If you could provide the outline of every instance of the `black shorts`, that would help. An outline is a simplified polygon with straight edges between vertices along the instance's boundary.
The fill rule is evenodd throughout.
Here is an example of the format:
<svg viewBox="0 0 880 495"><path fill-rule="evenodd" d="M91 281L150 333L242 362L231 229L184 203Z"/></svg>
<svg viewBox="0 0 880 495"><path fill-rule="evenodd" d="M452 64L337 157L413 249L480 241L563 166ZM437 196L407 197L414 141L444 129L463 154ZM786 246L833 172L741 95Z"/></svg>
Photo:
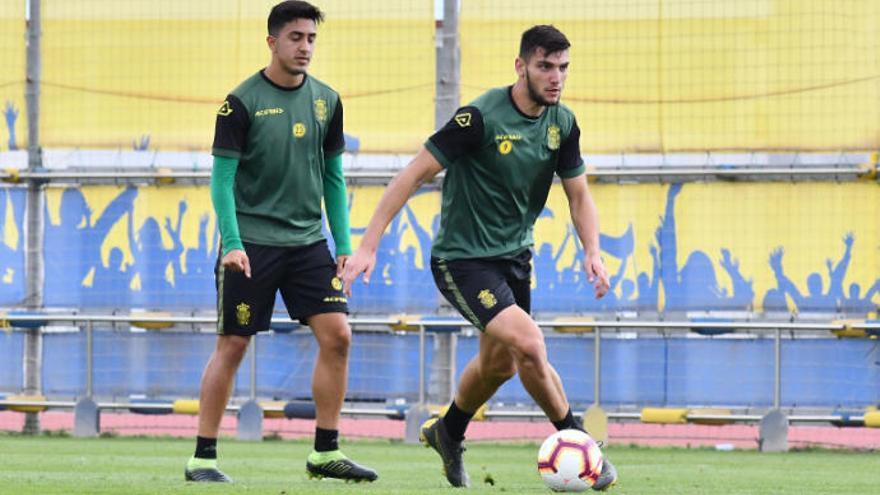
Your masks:
<svg viewBox="0 0 880 495"><path fill-rule="evenodd" d="M222 335L237 335L248 336L269 329L276 295L279 290L291 319L308 325L308 318L314 315L333 312L348 313L347 301L343 293L341 280L336 277L336 264L330 254L326 239L307 246L291 247L278 247L244 243L245 251L248 256L251 269L251 278L245 277L244 273L221 268L219 257L215 269L215 277L218 296L218 333Z"/></svg>
<svg viewBox="0 0 880 495"><path fill-rule="evenodd" d="M515 304L529 314L530 311L531 267L531 251L527 249L513 258L497 259L478 258L474 259L447 260L432 258L431 267L436 285L447 301L478 329L484 331L489 322L504 309Z"/></svg>

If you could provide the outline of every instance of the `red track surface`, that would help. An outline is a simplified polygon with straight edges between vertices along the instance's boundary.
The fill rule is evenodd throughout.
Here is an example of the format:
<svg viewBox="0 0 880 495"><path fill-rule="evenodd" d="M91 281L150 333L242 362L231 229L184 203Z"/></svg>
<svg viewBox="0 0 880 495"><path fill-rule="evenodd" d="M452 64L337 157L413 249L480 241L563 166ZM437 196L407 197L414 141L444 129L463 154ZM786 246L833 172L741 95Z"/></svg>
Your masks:
<svg viewBox="0 0 880 495"><path fill-rule="evenodd" d="M711 446L729 444L742 449L757 449L758 427L754 425L707 426L703 425L663 425L632 423L610 423L609 436L613 443L658 446ZM165 435L185 437L194 437L197 429L197 417L184 415L146 415L107 412L101 414L101 428L103 432L111 432L121 435ZM865 449L880 449L880 429L868 428L841 428L830 426L794 426L789 429L789 446L794 447L818 446L836 448ZM549 422L494 421L490 422L473 422L468 431L468 440L521 441L540 441L555 430ZM404 435L404 422L385 419L356 419L344 418L340 426L341 435L351 438L391 438L402 439ZM275 434L284 438L296 438L311 437L315 427L312 420L266 418L263 425L265 435ZM74 421L73 412L49 411L40 414L42 430L72 430ZM4 410L0 415L0 431L21 431L24 421L24 414ZM221 426L221 435L235 436L236 417L227 415Z"/></svg>

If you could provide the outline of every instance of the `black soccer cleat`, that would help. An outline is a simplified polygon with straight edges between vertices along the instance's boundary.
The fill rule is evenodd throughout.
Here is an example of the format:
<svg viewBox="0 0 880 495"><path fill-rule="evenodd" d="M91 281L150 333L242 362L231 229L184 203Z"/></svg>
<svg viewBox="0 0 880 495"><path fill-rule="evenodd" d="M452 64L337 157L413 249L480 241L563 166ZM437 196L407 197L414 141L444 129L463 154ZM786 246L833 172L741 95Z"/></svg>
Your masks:
<svg viewBox="0 0 880 495"><path fill-rule="evenodd" d="M443 471L449 483L454 487L470 487L470 480L463 464L462 454L465 450L461 441L456 441L450 438L442 421L438 418L432 418L423 423L421 429L420 440L439 454L443 463Z"/></svg>
<svg viewBox="0 0 880 495"><path fill-rule="evenodd" d="M603 460L603 466L600 474L595 483L593 484L592 489L598 491L605 491L616 484L618 480L618 477L616 469L606 456Z"/></svg>
<svg viewBox="0 0 880 495"><path fill-rule="evenodd" d="M360 465L345 457L343 457L320 463L314 463L309 460L306 464L306 468L307 474L310 479L315 479L330 478L343 480L347 482L373 482L378 478L378 474L373 470L367 467Z"/></svg>
<svg viewBox="0 0 880 495"><path fill-rule="evenodd" d="M199 468L191 469L185 468L185 480L193 482L209 482L232 483L232 479L217 468Z"/></svg>

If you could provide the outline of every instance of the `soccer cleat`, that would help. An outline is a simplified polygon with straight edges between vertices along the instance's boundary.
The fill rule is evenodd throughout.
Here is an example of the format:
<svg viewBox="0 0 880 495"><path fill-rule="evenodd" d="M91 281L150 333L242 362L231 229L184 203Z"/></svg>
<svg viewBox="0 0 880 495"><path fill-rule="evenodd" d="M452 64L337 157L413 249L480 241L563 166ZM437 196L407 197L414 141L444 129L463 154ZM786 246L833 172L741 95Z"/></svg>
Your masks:
<svg viewBox="0 0 880 495"><path fill-rule="evenodd" d="M339 450L328 452L318 452L314 451L308 456L306 466L307 475L311 479L333 478L343 480L347 482L370 482L374 481L378 478L378 474L373 470L369 468L358 464L348 458Z"/></svg>
<svg viewBox="0 0 880 495"><path fill-rule="evenodd" d="M606 456L603 461L603 465L601 473L592 487L593 490L600 491L604 491L615 485L618 481L618 477L616 469Z"/></svg>
<svg viewBox="0 0 880 495"><path fill-rule="evenodd" d="M450 438L442 421L438 418L432 418L423 423L421 429L420 440L439 454L443 463L443 471L449 483L455 487L470 487L469 477L464 467L462 455L465 450L460 441L456 441Z"/></svg>
<svg viewBox="0 0 880 495"><path fill-rule="evenodd" d="M217 461L214 459L199 459L194 457L190 459L185 468L185 480L195 482L211 482L232 483L232 479L217 468Z"/></svg>

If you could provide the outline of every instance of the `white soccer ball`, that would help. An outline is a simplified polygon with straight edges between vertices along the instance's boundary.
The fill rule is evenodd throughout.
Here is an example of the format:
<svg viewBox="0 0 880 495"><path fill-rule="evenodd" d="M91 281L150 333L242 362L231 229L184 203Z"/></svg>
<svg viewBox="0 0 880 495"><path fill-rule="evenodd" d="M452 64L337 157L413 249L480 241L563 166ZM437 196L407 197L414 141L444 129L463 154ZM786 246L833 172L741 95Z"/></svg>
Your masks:
<svg viewBox="0 0 880 495"><path fill-rule="evenodd" d="M539 473L546 484L551 490L559 492L580 492L590 489L596 481L601 472L603 464L603 455L597 443L587 434L579 430L569 429L559 431L549 436L543 443L539 451L537 464Z"/></svg>

